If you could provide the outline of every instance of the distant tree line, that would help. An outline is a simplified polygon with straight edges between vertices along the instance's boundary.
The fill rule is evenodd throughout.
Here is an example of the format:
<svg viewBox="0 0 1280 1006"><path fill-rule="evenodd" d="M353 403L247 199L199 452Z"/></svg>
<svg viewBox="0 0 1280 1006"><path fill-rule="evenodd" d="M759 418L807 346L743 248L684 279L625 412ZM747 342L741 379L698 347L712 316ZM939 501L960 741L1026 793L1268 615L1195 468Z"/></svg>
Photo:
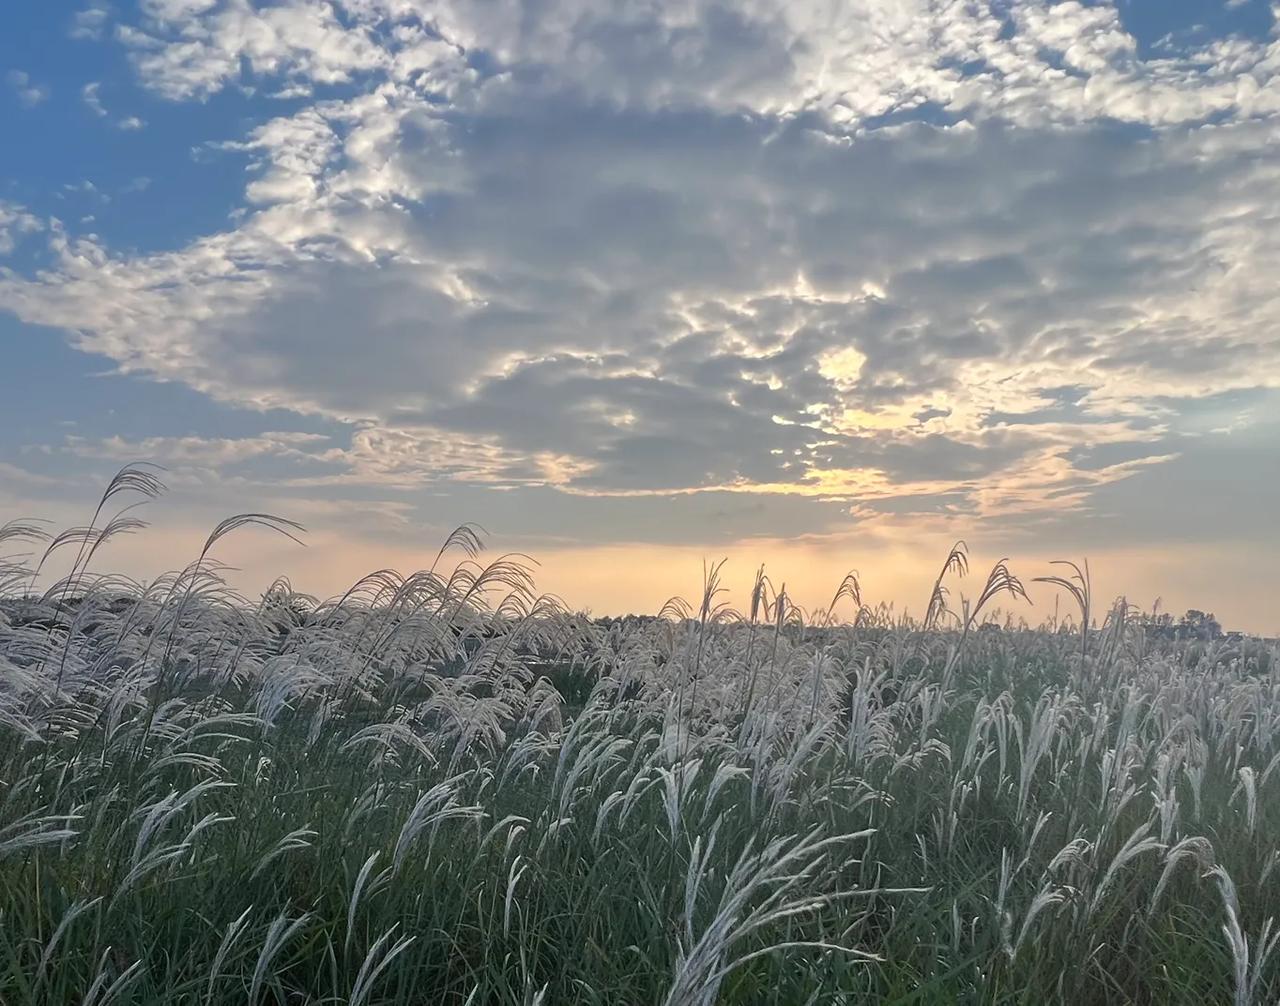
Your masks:
<svg viewBox="0 0 1280 1006"><path fill-rule="evenodd" d="M1148 614L1141 616L1141 621L1150 637L1176 640L1200 640L1209 641L1221 639L1227 636L1237 636L1241 633L1224 633L1220 623L1213 614L1196 609L1189 609L1177 620L1171 613Z"/></svg>

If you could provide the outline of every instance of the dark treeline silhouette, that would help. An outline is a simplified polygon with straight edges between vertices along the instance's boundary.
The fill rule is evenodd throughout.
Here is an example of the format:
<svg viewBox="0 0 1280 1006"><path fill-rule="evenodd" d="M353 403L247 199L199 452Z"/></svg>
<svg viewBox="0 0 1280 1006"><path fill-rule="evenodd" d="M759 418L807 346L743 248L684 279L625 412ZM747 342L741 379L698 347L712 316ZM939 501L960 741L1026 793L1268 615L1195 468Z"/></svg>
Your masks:
<svg viewBox="0 0 1280 1006"><path fill-rule="evenodd" d="M1230 636L1235 637L1243 634L1236 632L1224 632L1220 623L1213 614L1196 609L1188 609L1178 620L1170 613L1163 613L1144 615L1141 620L1149 636L1160 638L1179 640L1215 640Z"/></svg>

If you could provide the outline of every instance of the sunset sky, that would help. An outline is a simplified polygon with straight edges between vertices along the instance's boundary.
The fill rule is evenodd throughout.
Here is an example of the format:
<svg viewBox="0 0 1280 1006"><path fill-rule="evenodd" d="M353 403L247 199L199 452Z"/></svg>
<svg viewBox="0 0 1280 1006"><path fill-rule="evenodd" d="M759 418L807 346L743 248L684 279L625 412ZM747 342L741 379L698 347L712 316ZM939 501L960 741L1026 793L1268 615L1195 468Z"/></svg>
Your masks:
<svg viewBox="0 0 1280 1006"><path fill-rule="evenodd" d="M155 526L106 550L98 565L148 575L185 563L215 520L243 510L279 512L308 526L308 548L249 532L221 552L250 590L288 573L298 588L328 595L377 566L415 567L463 520L488 528L491 548L534 555L542 587L597 613L656 610L669 595L697 593L704 559L729 558L729 583L740 587L761 562L805 604L825 604L847 570L860 570L866 599L920 612L951 541L968 540L977 578L1005 554L1028 582L1056 558L1089 559L1099 597L1213 610L1228 627L1280 632L1280 6L1254 0L1129 0L1120 4L918 0L144 0L7 4L0 56L0 516L83 522L110 473L132 459L164 464L171 493L147 511ZM1053 611L1054 592L1040 584L1029 620Z"/></svg>

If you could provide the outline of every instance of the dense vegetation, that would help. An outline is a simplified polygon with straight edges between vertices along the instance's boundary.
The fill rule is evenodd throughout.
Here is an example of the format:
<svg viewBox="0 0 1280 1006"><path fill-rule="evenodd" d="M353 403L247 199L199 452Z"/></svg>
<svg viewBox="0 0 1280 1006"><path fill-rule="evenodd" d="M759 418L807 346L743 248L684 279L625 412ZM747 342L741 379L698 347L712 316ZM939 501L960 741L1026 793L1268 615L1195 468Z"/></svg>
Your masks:
<svg viewBox="0 0 1280 1006"><path fill-rule="evenodd" d="M1247 639L1162 638L1120 605L1095 619L1083 570L1044 586L1072 592L1082 616L1066 626L984 628L983 617L1023 585L1001 564L970 604L947 605L966 555L951 553L920 624L864 607L856 579L845 580L830 611L805 615L761 576L746 613L722 607L714 568L696 606L668 605L660 618L592 622L536 597L528 569L510 557L483 564L471 528L451 535L435 569L404 577L382 570L324 604L279 584L255 605L228 590L212 557L224 533L298 530L279 519L249 514L223 523L190 567L145 586L92 572L99 544L138 525L131 515L102 519L130 493L154 496L161 487L145 469L129 468L114 480L90 526L47 539L37 524L5 525L0 560L0 1003L241 1003L665 1004L952 1003L1264 1003L1280 993L1271 907L1280 903L1280 666L1270 645ZM69 557L71 572L37 595L41 563Z"/></svg>

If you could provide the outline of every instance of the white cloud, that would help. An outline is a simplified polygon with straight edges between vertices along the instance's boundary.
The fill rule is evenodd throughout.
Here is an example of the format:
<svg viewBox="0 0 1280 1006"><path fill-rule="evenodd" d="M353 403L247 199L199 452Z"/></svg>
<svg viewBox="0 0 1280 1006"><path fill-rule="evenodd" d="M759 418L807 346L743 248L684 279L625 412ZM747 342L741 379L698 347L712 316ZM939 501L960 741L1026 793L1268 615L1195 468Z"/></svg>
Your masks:
<svg viewBox="0 0 1280 1006"><path fill-rule="evenodd" d="M1267 114L1280 108L1273 81L1280 66L1280 47L1240 41L1143 61L1112 6L1030 0L1009 7L985 0L975 2L762 0L737 5L711 0L620 6L577 0L428 2L413 0L287 0L254 9L240 2L150 3L147 25L124 33L144 82L171 97L203 96L239 80L242 60L256 77L284 77L293 93L374 73L427 90L451 91L469 74L463 53L484 52L531 90L546 84L578 88L588 99L641 107L703 107L777 116L812 111L849 129L886 114L930 104L965 117L1003 116L1028 124L1083 121L1100 116L1151 124L1196 121L1221 113Z"/></svg>
<svg viewBox="0 0 1280 1006"><path fill-rule="evenodd" d="M20 206L0 200L0 255L5 255L13 251L21 235L38 232L41 228L41 224L35 217Z"/></svg>
<svg viewBox="0 0 1280 1006"><path fill-rule="evenodd" d="M123 27L121 34L143 79L167 97L178 98L207 95L236 80L243 60L256 75L300 77L322 85L347 82L354 73L376 69L385 64L388 54L374 42L365 28L347 28L337 17L332 5L321 0L298 0L255 8L244 2L219 3L213 0L152 0L144 5L146 28Z"/></svg>
<svg viewBox="0 0 1280 1006"><path fill-rule="evenodd" d="M94 3L88 6L74 15L70 33L72 38L81 39L97 40L102 38L105 32L106 26L110 18L110 11L107 6Z"/></svg>
<svg viewBox="0 0 1280 1006"><path fill-rule="evenodd" d="M91 82L83 86L81 93L82 99L87 106L99 117L106 117L108 113L102 103L99 94L101 87L101 82Z"/></svg>
<svg viewBox="0 0 1280 1006"><path fill-rule="evenodd" d="M101 82L92 82L85 85L81 91L82 100L99 118L108 118L110 114L104 105L101 98ZM137 131L145 128L146 122L139 117L130 115L113 121L115 127L124 131Z"/></svg>
<svg viewBox="0 0 1280 1006"><path fill-rule="evenodd" d="M35 83L27 72L15 69L8 72L6 79L22 104L28 107L34 107L47 99L50 93L48 87Z"/></svg>
<svg viewBox="0 0 1280 1006"><path fill-rule="evenodd" d="M310 458L307 448L325 443L329 438L325 435L296 432L266 432L256 436L239 438L182 437L160 436L130 441L117 435L97 440L76 436L67 438L66 449L72 453L85 457L126 462L145 460L168 466L222 467L268 456L302 458Z"/></svg>

